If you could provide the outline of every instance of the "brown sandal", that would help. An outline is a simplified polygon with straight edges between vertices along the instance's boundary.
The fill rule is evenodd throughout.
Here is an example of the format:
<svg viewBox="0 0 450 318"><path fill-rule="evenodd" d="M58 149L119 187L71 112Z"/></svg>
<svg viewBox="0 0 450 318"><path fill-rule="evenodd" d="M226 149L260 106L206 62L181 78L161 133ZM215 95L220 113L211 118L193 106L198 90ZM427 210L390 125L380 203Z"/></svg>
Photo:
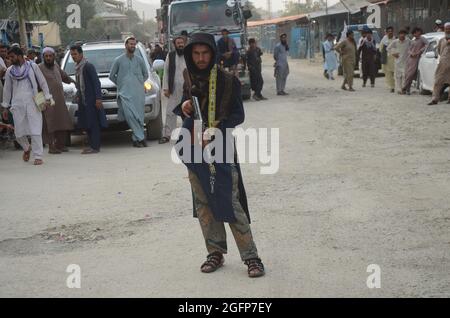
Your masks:
<svg viewBox="0 0 450 318"><path fill-rule="evenodd" d="M39 159L35 159L34 164L36 166L43 165L43 160Z"/></svg>
<svg viewBox="0 0 450 318"><path fill-rule="evenodd" d="M30 159L31 152L31 148L30 147L28 151L24 151L23 156L23 160L24 162L28 162Z"/></svg>
<svg viewBox="0 0 450 318"><path fill-rule="evenodd" d="M216 252L212 253L207 256L207 260L203 263L201 267L201 271L204 273L210 273L214 272L218 269L223 266L224 262L224 258L222 254L219 252Z"/></svg>
<svg viewBox="0 0 450 318"><path fill-rule="evenodd" d="M248 275L250 278L254 278L263 276L265 275L265 271L263 263L262 264L261 259L257 258L253 258L255 259L250 259L245 261L244 263L248 266Z"/></svg>

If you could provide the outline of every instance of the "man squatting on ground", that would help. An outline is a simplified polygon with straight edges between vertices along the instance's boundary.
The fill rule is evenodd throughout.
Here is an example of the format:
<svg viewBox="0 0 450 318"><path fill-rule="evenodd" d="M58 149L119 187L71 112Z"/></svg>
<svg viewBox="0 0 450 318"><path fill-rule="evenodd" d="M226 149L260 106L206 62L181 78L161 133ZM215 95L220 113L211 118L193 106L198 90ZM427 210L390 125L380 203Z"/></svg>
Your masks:
<svg viewBox="0 0 450 318"><path fill-rule="evenodd" d="M224 223L229 223L240 253L241 258L248 267L248 277L258 277L264 275L264 267L258 255L250 227L250 221L245 190L240 168L235 155L233 163L229 163L225 160L221 163L207 164L203 158L201 163L195 163L192 157L187 160L183 160L189 171L189 179L192 187L194 206L194 216L198 217L204 237L208 254L207 259L200 268L203 273L210 273L215 271L224 264L223 254L227 253L226 233ZM245 118L239 80L233 75L222 70L215 64L217 52L214 36L204 33L197 33L192 36L190 44L186 47L184 53L187 69L185 73L185 89L183 102L173 111L183 118L183 128L192 132L194 124L193 116L194 112L191 96L198 97L203 120L208 128L217 127L226 137L226 129L232 129L243 122ZM191 147L191 154L195 153L195 145L189 137L188 143ZM223 141L223 154L227 153L227 141ZM185 137L180 136L179 145Z"/></svg>

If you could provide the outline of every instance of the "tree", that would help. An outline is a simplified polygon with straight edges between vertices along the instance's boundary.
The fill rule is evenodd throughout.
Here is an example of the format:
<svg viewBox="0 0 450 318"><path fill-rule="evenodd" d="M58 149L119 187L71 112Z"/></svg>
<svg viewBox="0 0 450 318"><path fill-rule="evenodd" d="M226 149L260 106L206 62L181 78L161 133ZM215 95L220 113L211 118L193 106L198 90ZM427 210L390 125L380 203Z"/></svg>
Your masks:
<svg viewBox="0 0 450 318"><path fill-rule="evenodd" d="M148 37L153 37L156 31L157 27L156 22L151 20L146 20L144 23L136 11L129 9L125 14L127 15L129 23L129 29L132 34L139 40L145 42L152 40Z"/></svg>
<svg viewBox="0 0 450 318"><path fill-rule="evenodd" d="M17 17L19 24L20 39L20 43L23 47L27 45L26 26L26 21L32 14L36 14L49 15L54 8L55 0L2 0L0 7L1 10L5 10L12 7L16 8L17 12Z"/></svg>

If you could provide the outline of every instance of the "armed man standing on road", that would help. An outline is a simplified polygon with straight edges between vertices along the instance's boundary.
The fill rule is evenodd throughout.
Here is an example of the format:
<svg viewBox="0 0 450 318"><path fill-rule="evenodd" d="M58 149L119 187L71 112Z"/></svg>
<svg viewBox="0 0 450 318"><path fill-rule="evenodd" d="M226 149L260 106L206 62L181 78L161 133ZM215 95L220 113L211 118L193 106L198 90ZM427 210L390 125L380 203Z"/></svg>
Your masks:
<svg viewBox="0 0 450 318"><path fill-rule="evenodd" d="M165 63L163 82L163 89L164 95L167 99L166 110L166 119L162 134L162 139L158 142L161 144L169 143L172 132L176 127L177 121L177 115L173 113L174 108L178 106L183 96L183 87L184 81L183 74L186 68L186 65L184 55L184 48L186 44L185 35L180 35L174 39L175 50L169 53Z"/></svg>
<svg viewBox="0 0 450 318"><path fill-rule="evenodd" d="M275 68L276 87L277 91L277 95L282 95L280 96L289 95L285 91L287 78L289 74L288 54L289 50L289 46L287 42L287 35L283 33L280 37L280 43L277 44L274 50Z"/></svg>
<svg viewBox="0 0 450 318"><path fill-rule="evenodd" d="M135 54L137 42L134 37L128 37L125 42L127 52L116 58L112 66L109 79L117 86L117 102L119 107L118 116L119 120L125 120L133 133L132 138L133 142L133 146L138 148L147 147L145 132L145 126L144 122L145 116L145 89L144 84L149 76L148 71L143 58Z"/></svg>
<svg viewBox="0 0 450 318"><path fill-rule="evenodd" d="M264 267L260 259L252 236L246 196L240 168L236 156L226 159L220 163L216 161L207 163L204 159L196 163L192 158L183 160L188 169L193 194L194 206L194 215L198 217L204 237L208 253L207 259L201 267L201 272L208 273L215 271L224 264L224 255L227 251L226 233L224 223L229 223L242 259L248 267L248 277L258 277L264 275ZM198 98L200 111L206 127L219 129L224 137L227 129L232 129L243 122L245 117L241 93L241 86L239 80L231 74L221 70L216 64L217 50L213 34L197 33L192 35L190 44L186 47L184 52L187 68L185 75L185 101L174 111L184 119L183 126L186 130L191 131L194 125L194 110L192 98ZM234 147L234 139L229 146L231 140L227 139L223 141L223 154L227 152L225 148ZM200 145L191 145L191 137L187 144L194 151L197 146L202 150ZM209 137L205 137L202 143L208 143ZM179 142L186 142L183 137Z"/></svg>

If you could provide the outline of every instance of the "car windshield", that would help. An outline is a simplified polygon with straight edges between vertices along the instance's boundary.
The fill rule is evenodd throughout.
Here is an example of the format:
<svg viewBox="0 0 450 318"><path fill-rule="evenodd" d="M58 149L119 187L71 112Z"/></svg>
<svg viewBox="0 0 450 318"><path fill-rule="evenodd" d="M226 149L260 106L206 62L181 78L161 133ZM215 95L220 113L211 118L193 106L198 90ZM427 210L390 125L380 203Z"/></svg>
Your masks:
<svg viewBox="0 0 450 318"><path fill-rule="evenodd" d="M124 53L124 49L120 48L116 48L112 49L88 50L84 50L84 55L88 61L94 65L96 69L99 74L104 73L109 73L113 63L115 59L119 56ZM64 71L70 76L75 75L75 65L70 55L64 67ZM141 51L137 48L135 52L138 56L142 57Z"/></svg>
<svg viewBox="0 0 450 318"><path fill-rule="evenodd" d="M209 0L207 1L199 1L187 3L174 3L171 8L171 28L170 30L171 34L179 34L183 31L193 32L198 30L211 31L217 31L224 28L231 29L237 28L239 24L240 16L233 17L232 8L227 7L227 0Z"/></svg>

